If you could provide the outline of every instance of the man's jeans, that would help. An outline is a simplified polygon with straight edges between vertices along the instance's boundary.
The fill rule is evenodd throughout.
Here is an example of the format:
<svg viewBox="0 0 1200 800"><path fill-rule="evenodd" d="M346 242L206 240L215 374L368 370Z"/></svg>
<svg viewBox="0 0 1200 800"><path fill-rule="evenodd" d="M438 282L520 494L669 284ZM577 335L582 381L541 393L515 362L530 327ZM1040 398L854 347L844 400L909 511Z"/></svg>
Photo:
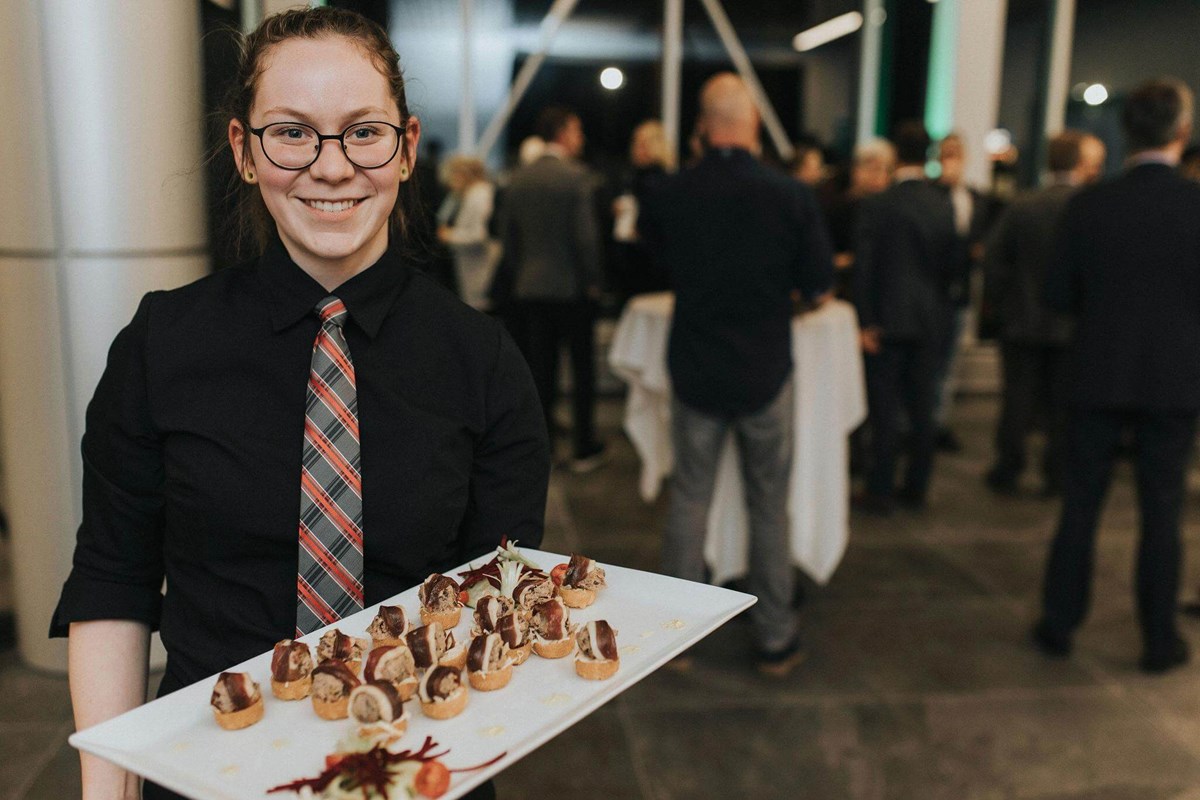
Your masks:
<svg viewBox="0 0 1200 800"><path fill-rule="evenodd" d="M787 506L793 442L793 387L790 378L776 397L762 410L742 417L716 418L685 405L676 398L672 407L672 435L675 454L675 468L663 555L663 569L669 575L697 582L705 581L704 543L718 462L727 432L733 432L739 455L749 519L750 558L749 591L759 598L751 610L756 643L764 651L775 651L788 645L797 632L797 619L791 607L794 580L791 563Z"/></svg>

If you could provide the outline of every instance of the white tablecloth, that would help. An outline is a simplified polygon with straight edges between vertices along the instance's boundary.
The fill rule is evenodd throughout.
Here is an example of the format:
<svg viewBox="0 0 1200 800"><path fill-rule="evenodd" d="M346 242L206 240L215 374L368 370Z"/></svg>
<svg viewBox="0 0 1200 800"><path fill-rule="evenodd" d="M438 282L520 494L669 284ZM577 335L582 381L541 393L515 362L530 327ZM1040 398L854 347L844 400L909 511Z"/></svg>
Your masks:
<svg viewBox="0 0 1200 800"><path fill-rule="evenodd" d="M825 583L833 573L845 552L849 530L848 434L866 417L865 384L853 306L835 301L792 321L795 395L795 439L789 501L793 561L819 583ZM674 297L668 292L635 296L620 318L609 354L610 367L630 385L624 425L643 463L639 491L647 502L658 496L664 478L672 472L674 459L670 433L670 380L665 361ZM731 436L725 443L714 491L705 550L716 584L747 573L747 521L736 451Z"/></svg>

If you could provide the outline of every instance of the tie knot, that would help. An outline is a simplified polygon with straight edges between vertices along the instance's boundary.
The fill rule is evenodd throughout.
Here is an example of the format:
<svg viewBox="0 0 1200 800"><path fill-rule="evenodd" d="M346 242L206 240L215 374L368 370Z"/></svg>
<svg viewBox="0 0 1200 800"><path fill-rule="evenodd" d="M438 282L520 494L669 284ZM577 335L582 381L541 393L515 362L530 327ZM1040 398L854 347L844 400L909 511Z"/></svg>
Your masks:
<svg viewBox="0 0 1200 800"><path fill-rule="evenodd" d="M344 325L344 322L348 312L343 302L337 297L331 295L323 300L317 305L316 309L323 324L331 322L340 328Z"/></svg>

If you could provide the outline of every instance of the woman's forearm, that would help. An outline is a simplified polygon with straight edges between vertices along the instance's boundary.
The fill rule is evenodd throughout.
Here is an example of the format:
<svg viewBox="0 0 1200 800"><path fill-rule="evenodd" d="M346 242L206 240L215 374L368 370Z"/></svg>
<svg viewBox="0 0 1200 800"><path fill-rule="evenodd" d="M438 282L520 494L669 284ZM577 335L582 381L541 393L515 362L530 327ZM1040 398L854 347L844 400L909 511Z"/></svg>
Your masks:
<svg viewBox="0 0 1200 800"><path fill-rule="evenodd" d="M123 620L98 620L71 623L68 644L69 680L76 730L82 730L109 719L144 703L146 697L150 632L145 623ZM137 799L140 795L138 777L96 756L81 752L83 800Z"/></svg>

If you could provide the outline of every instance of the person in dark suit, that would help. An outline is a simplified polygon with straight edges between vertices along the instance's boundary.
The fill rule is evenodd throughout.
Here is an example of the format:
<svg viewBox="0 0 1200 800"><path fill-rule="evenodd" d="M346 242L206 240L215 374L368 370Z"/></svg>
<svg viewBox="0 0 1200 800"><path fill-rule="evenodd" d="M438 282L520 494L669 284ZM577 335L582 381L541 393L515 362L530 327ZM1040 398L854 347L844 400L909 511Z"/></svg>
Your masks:
<svg viewBox="0 0 1200 800"><path fill-rule="evenodd" d="M985 478L988 486L999 494L1013 494L1025 462L1025 443L1039 409L1045 411L1046 444L1043 461L1044 492L1049 496L1060 492L1062 480L1062 441L1066 409L1066 349L1071 337L1070 318L1045 307L1044 287L1058 220L1069 198L1081 187L1092 183L1101 176L1106 152L1103 143L1094 136L1075 131L1065 131L1050 140L1048 151L1050 185L1017 198L1001 217L987 240L984 259L985 295L997 314L1003 366L1003 405L996 435L997 459Z"/></svg>
<svg viewBox="0 0 1200 800"><path fill-rule="evenodd" d="M948 289L951 304L938 372L934 415L937 428L936 440L939 450L958 453L962 445L948 423L957 385L955 374L964 333L970 316L972 275L981 262L983 251L983 242L996 218L998 204L992 196L969 185L965 177L966 159L965 142L960 134L952 132L942 139L938 147L938 157L941 173L935 185L947 192L954 210L955 228L961 240L958 252L958 262L949 280Z"/></svg>
<svg viewBox="0 0 1200 800"><path fill-rule="evenodd" d="M791 343L792 293L820 303L828 298L833 276L832 255L815 196L808 187L760 163L754 156L759 144L759 115L743 81L729 72L710 78L701 94L701 126L709 150L699 163L681 173L648 199L638 222L643 239L666 265L676 296L667 360L675 394L672 410L672 437L676 463L663 554L664 572L693 582L705 580L703 548L718 461L727 435L732 433L740 456L750 528L750 589L759 599L751 610L759 670L773 676L785 676L802 656L797 619L791 605L794 587L787 508L791 467L793 401Z"/></svg>
<svg viewBox="0 0 1200 800"><path fill-rule="evenodd" d="M856 505L867 511L889 513L895 500L911 507L924 507L933 464L935 439L934 412L937 373L950 306L946 285L956 262L959 243L949 196L925 180L924 165L930 139L919 121L900 125L894 138L899 164L892 187L863 202L859 223L854 295L866 364L873 461L868 470L866 493L856 498ZM899 493L895 491L895 475L900 446L900 410L906 410L910 426L906 475Z"/></svg>
<svg viewBox="0 0 1200 800"><path fill-rule="evenodd" d="M1042 617L1033 630L1034 643L1047 655L1068 656L1073 633L1088 611L1095 532L1117 450L1126 429L1134 435L1141 529L1136 576L1136 600L1143 641L1142 670L1156 674L1187 662L1189 649L1178 634L1175 617L1181 558L1179 522L1185 487L1184 476L1200 406L1200 289L1200 187L1179 174L1175 168L1191 133L1193 100L1189 88L1175 79L1156 79L1137 88L1127 98L1122 119L1131 157L1122 175L1081 191L1067 203L1045 289L1050 306L1076 316L1076 332L1069 358L1070 389L1066 439L1067 461L1062 517L1050 549L1044 584Z"/></svg>
<svg viewBox="0 0 1200 800"><path fill-rule="evenodd" d="M594 180L579 161L585 141L580 117L563 107L545 108L538 121L538 134L547 142L540 158L515 171L505 192L502 227L505 258L512 273L512 295L518 306L520 340L541 397L549 431L555 431L553 412L558 396L558 366L561 346L568 345L572 370L573 457L568 464L573 471L586 472L602 464L604 447L594 436L595 355L594 328L596 301L600 297L601 259L599 232L593 197Z"/></svg>

